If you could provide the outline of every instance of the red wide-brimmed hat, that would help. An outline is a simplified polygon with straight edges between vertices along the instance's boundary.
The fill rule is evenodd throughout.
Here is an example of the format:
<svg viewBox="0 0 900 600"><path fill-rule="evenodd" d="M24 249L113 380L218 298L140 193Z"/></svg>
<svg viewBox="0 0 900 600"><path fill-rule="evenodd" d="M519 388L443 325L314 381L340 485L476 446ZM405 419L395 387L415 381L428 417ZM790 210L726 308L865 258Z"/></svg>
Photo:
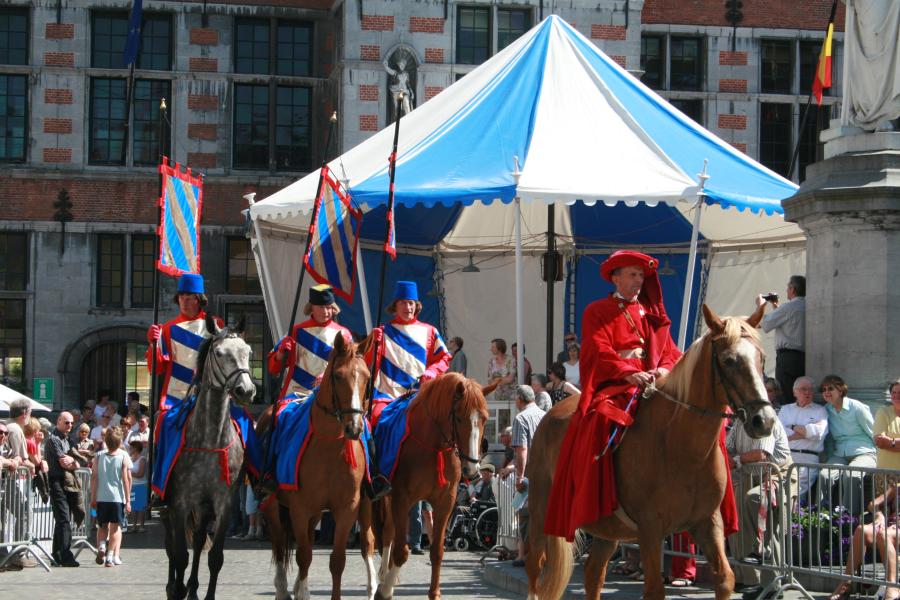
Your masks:
<svg viewBox="0 0 900 600"><path fill-rule="evenodd" d="M658 265L658 261L650 256L639 252L628 250L619 250L610 255L601 265L600 270L601 276L607 281L612 282L612 273L617 269L630 266L637 266L642 267L646 277L657 270Z"/></svg>

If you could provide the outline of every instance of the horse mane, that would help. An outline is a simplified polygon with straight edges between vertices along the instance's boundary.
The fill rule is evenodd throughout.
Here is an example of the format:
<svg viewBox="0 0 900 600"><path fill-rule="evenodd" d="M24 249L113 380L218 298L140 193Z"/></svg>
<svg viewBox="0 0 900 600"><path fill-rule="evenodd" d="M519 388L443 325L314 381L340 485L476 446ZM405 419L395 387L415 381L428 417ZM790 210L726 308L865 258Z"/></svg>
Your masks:
<svg viewBox="0 0 900 600"><path fill-rule="evenodd" d="M461 383L464 387L464 392L457 406L467 413L476 409L486 420L489 416L487 404L481 391L481 387L475 382L455 372L448 372L440 377L425 383L409 411L413 411L416 407L428 404L433 414L438 415L449 415L453 407L455 393L457 388Z"/></svg>
<svg viewBox="0 0 900 600"><path fill-rule="evenodd" d="M661 383L661 386L678 398L688 398L692 379L704 349L712 343L711 329L692 344ZM722 332L717 335L716 339L722 339L729 348L736 345L742 337L748 337L756 343L759 339L759 333L741 317L721 317L724 327Z"/></svg>
<svg viewBox="0 0 900 600"><path fill-rule="evenodd" d="M192 381L192 386L201 386L208 355L213 342L218 339L223 339L233 335L239 335L237 331L232 331L228 326L224 326L217 334L205 339L201 344L198 350L197 362L197 366L194 377Z"/></svg>

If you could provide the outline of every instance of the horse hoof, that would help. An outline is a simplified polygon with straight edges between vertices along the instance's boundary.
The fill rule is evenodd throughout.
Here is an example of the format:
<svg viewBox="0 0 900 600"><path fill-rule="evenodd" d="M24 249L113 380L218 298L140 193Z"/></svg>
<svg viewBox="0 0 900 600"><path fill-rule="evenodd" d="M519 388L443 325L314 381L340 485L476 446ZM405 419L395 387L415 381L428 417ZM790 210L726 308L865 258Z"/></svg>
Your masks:
<svg viewBox="0 0 900 600"><path fill-rule="evenodd" d="M376 591L374 598L376 600L392 600L392 596L386 596L382 595L380 591Z"/></svg>

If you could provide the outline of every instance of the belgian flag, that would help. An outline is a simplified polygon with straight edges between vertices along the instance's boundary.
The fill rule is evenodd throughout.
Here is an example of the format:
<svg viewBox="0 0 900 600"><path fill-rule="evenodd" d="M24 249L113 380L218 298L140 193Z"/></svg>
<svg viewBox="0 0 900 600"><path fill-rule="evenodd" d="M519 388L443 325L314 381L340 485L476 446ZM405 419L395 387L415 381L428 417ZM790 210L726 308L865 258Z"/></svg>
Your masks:
<svg viewBox="0 0 900 600"><path fill-rule="evenodd" d="M822 103L823 90L832 87L832 44L834 28L834 23L837 5L837 0L834 0L831 11L826 34L820 54L813 83L812 90L817 102L820 107Z"/></svg>

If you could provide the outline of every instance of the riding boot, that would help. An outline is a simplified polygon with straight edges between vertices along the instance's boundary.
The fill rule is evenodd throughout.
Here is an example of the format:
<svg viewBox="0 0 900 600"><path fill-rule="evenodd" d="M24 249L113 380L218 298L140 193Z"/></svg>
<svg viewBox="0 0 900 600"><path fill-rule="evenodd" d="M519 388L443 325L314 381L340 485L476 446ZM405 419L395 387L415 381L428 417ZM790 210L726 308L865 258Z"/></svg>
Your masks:
<svg viewBox="0 0 900 600"><path fill-rule="evenodd" d="M369 465L371 477L371 481L364 480L364 489L369 498L374 501L379 499L390 493L392 488L390 481L383 475L378 472L378 465L374 440L370 440L367 445L367 449L369 453Z"/></svg>

